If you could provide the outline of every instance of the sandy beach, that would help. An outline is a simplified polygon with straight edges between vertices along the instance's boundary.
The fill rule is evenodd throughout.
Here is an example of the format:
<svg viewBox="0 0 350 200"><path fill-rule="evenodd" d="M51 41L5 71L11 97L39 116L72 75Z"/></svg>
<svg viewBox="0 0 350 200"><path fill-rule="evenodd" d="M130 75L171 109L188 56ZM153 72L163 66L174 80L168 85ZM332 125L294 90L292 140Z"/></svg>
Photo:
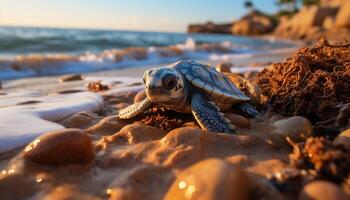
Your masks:
<svg viewBox="0 0 350 200"><path fill-rule="evenodd" d="M0 189L4 199L18 199L30 197L37 199L205 199L229 199L233 197L268 199L291 199L301 195L316 195L313 188L325 187L332 188L334 197L345 200L348 187L345 177L339 174L348 172L347 168L342 168L337 162L349 163L347 151L348 139L336 138L333 143L312 137L315 133L315 122L301 116L286 117L273 110L261 110L261 114L255 118L240 114L232 110L224 114L237 128L237 134L214 133L202 130L191 114L182 114L157 106L130 120L119 119L116 114L121 109L144 98L142 79L142 74L149 66L89 73L80 76L59 76L23 79L4 82L1 97L2 123L9 123L5 128L10 134L1 136L3 141L13 145L0 145L2 172L0 182ZM274 73L278 68L280 61L285 67L291 59L300 62L296 50L232 60L234 64L230 71L241 70L238 74L252 80L264 80L266 73ZM319 169L309 168L299 164L309 159L301 156L299 151L309 152L307 144L317 143L320 149L315 151L321 153L336 153L338 157L323 158ZM347 51L346 47L333 49L321 42L311 52L319 48L329 51L334 51L339 57L349 55L339 53ZM338 172L331 175L318 170L330 170L326 167L333 162ZM343 189L330 182L313 180L328 178L341 184ZM8 121L21 119L21 127ZM21 188L20 193L10 190L19 184ZM211 61L212 66L217 66L223 60ZM3 117L10 112L14 117ZM252 69L256 68L252 75L247 75ZM312 189L303 189L302 185L306 185ZM266 93L264 85L262 92ZM344 132L342 137L348 137ZM48 133L42 134L45 129ZM313 160L306 162L317 162Z"/></svg>

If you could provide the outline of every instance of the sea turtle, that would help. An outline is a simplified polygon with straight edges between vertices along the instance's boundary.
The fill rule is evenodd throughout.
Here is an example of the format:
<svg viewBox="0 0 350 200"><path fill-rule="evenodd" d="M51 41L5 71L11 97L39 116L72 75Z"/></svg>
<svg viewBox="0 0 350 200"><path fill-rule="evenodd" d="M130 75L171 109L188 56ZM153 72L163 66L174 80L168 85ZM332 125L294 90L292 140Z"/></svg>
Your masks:
<svg viewBox="0 0 350 200"><path fill-rule="evenodd" d="M225 75L206 65L190 60L183 60L166 67L155 68L148 70L144 73L143 80L147 97L144 100L129 106L119 111L118 116L122 119L129 119L134 117L148 109L155 103L182 113L192 113L200 126L204 129L215 132L235 133L235 126L231 124L230 120L226 119L221 111L225 111L229 109L234 105L243 111L253 116L257 115L257 111L247 102L251 99L235 86Z"/></svg>

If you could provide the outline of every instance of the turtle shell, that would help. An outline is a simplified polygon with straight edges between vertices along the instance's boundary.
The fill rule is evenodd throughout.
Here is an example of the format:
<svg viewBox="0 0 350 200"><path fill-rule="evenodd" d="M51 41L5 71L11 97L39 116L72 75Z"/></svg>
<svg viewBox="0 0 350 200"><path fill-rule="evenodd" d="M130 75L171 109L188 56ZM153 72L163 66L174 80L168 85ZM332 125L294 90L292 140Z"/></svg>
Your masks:
<svg viewBox="0 0 350 200"><path fill-rule="evenodd" d="M220 73L210 66L201 64L194 61L180 61L175 63L173 67L180 71L191 84L195 87L208 94L212 98L217 101L225 103L236 103L250 100L251 99L247 96L230 81L224 74Z"/></svg>

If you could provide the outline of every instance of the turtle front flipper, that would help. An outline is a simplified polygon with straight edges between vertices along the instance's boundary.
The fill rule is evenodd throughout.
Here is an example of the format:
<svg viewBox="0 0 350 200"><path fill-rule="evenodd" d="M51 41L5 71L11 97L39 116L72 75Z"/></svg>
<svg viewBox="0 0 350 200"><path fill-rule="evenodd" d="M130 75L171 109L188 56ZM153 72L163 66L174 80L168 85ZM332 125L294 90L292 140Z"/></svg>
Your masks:
<svg viewBox="0 0 350 200"><path fill-rule="evenodd" d="M122 119L129 119L134 117L145 111L153 105L153 101L152 103L147 97L145 99L139 102L138 102L126 107L126 108L120 110L118 114L118 117Z"/></svg>
<svg viewBox="0 0 350 200"><path fill-rule="evenodd" d="M234 133L235 133L235 126L229 122L231 121L227 119L226 119L220 111L218 107L212 102L209 102L203 95L199 93L195 93L192 97L191 104L192 113L199 124L202 128L213 132Z"/></svg>

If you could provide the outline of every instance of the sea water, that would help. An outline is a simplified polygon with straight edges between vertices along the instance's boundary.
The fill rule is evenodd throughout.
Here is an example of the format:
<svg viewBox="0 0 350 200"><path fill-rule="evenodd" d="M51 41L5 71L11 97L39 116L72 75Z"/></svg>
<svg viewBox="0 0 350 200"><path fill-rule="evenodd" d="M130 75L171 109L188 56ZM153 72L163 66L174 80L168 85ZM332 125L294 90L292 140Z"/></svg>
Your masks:
<svg viewBox="0 0 350 200"><path fill-rule="evenodd" d="M157 64L165 62L172 62L181 59L218 59L229 56L245 56L275 50L295 47L293 42L252 38L229 35L213 34L197 34L175 33L128 31L106 30L90 30L68 29L44 28L4 27L0 27L0 80L12 79L24 77L46 76L53 75L106 70L137 66L148 64Z"/></svg>

